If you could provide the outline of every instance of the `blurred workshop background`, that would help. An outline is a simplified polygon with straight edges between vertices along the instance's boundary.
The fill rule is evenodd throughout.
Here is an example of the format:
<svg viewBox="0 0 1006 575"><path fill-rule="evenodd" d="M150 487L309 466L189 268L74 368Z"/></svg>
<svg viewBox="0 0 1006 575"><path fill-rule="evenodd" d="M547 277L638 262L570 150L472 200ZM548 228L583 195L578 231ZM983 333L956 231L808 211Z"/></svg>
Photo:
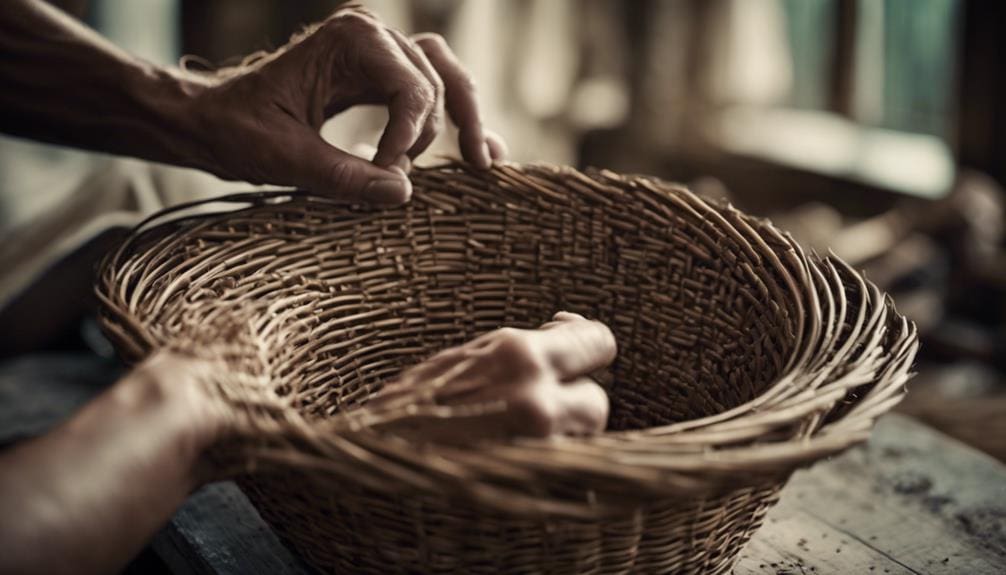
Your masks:
<svg viewBox="0 0 1006 575"><path fill-rule="evenodd" d="M1004 194L1006 179L1006 76L1003 61L1006 2L973 0L369 0L362 3L402 30L443 34L478 82L486 123L507 138L514 160L552 162L653 174L687 183L704 195L727 199L745 210L772 218L813 250L837 252L894 295L900 309L918 323L924 339L919 372L903 410L1006 461L1006 257L1003 246ZM184 54L197 64L227 65L256 50L275 48L306 24L323 18L341 3L331 0L64 0L56 2L135 54L162 64L177 63ZM68 228L50 215L81 197L81 186L108 190L108 181L129 181L133 189L129 201L89 202L90 217L97 218L95 204L146 212L201 185L216 191L213 179L151 173L139 178L137 165L92 154L4 139L0 143L0 232L33 228L26 240L0 247L0 262L31 245L50 245L46 230ZM345 147L376 142L385 117L377 110L364 110L341 116L325 127L326 137ZM45 265L21 261L8 265L7 292L23 294L44 274ZM97 229L88 227L62 240L65 253ZM453 152L449 133L427 155L428 160ZM173 181L174 193L158 190Z"/></svg>

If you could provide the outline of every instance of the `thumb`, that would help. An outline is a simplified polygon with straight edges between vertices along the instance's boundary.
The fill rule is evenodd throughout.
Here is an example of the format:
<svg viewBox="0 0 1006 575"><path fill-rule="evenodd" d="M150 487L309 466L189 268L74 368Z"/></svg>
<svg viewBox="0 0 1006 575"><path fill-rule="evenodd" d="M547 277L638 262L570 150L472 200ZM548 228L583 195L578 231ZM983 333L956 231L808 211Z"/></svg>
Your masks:
<svg viewBox="0 0 1006 575"><path fill-rule="evenodd" d="M408 201L412 192L412 186L404 170L398 165L382 168L368 161L348 153L329 144L316 133L311 133L307 146L298 153L291 164L301 173L293 178L294 182L322 195L351 202L386 205L398 205Z"/></svg>

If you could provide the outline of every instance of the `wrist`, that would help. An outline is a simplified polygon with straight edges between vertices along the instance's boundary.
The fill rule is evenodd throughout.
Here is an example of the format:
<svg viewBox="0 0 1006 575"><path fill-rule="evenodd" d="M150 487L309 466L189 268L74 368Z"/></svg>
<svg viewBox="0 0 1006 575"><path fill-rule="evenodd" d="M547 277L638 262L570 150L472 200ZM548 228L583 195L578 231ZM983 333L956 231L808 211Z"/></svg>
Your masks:
<svg viewBox="0 0 1006 575"><path fill-rule="evenodd" d="M167 440L179 461L189 468L192 487L198 486L208 474L204 460L205 453L225 435L227 424L226 410L220 399L211 392L207 384L211 366L206 362L170 353L161 352L156 354L141 364L121 382L122 399L127 406L127 411L149 428L156 429L163 439Z"/></svg>

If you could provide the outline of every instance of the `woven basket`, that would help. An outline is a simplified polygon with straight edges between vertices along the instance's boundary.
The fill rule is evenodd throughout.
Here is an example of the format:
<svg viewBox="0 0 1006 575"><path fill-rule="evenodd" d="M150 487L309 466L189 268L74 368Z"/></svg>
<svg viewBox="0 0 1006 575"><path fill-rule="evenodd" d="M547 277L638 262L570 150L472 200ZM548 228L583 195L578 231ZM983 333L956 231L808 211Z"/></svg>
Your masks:
<svg viewBox="0 0 1006 575"><path fill-rule="evenodd" d="M793 470L865 440L876 419L901 399L918 343L914 326L896 313L890 299L839 260L810 255L770 224L655 179L536 165L501 165L485 173L457 164L413 172L414 199L404 207L381 211L345 206L298 193L243 195L222 200L249 204L238 211L190 214L191 204L162 213L145 223L105 263L98 287L104 330L127 361L136 362L157 348L180 348L216 354L229 364L217 383L242 421L239 436L215 452L220 464L237 478L266 521L313 566L330 572L627 572L721 573L728 571ZM613 404L607 433L587 438L520 439L478 444L419 444L359 423L366 399L405 367L499 326L536 327L562 309L604 321L614 331L621 352L604 382Z"/></svg>

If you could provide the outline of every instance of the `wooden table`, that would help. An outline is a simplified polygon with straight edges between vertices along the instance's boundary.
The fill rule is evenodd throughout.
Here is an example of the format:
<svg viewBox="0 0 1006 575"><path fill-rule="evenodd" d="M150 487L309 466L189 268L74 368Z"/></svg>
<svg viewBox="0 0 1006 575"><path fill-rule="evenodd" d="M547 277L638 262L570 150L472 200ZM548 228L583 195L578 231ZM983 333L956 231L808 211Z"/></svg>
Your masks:
<svg viewBox="0 0 1006 575"><path fill-rule="evenodd" d="M768 515L765 524L745 548L736 567L736 574L917 573L977 574L1006 574L1006 466L907 417L893 414L882 419L868 444L796 474L784 491L781 501ZM233 482L212 484L195 493L154 540L152 546L176 574L306 574L315 572L281 544ZM95 376L81 378L88 365L69 365L60 375L25 384L25 370L0 369L0 441L38 432L100 389ZM33 401L12 401L29 396ZM55 363L46 360L50 371Z"/></svg>
<svg viewBox="0 0 1006 575"><path fill-rule="evenodd" d="M780 503L769 513L765 524L746 547L734 572L739 574L760 573L889 573L1006 574L1006 465L907 417L892 413L881 420L867 445L798 473L785 488Z"/></svg>

